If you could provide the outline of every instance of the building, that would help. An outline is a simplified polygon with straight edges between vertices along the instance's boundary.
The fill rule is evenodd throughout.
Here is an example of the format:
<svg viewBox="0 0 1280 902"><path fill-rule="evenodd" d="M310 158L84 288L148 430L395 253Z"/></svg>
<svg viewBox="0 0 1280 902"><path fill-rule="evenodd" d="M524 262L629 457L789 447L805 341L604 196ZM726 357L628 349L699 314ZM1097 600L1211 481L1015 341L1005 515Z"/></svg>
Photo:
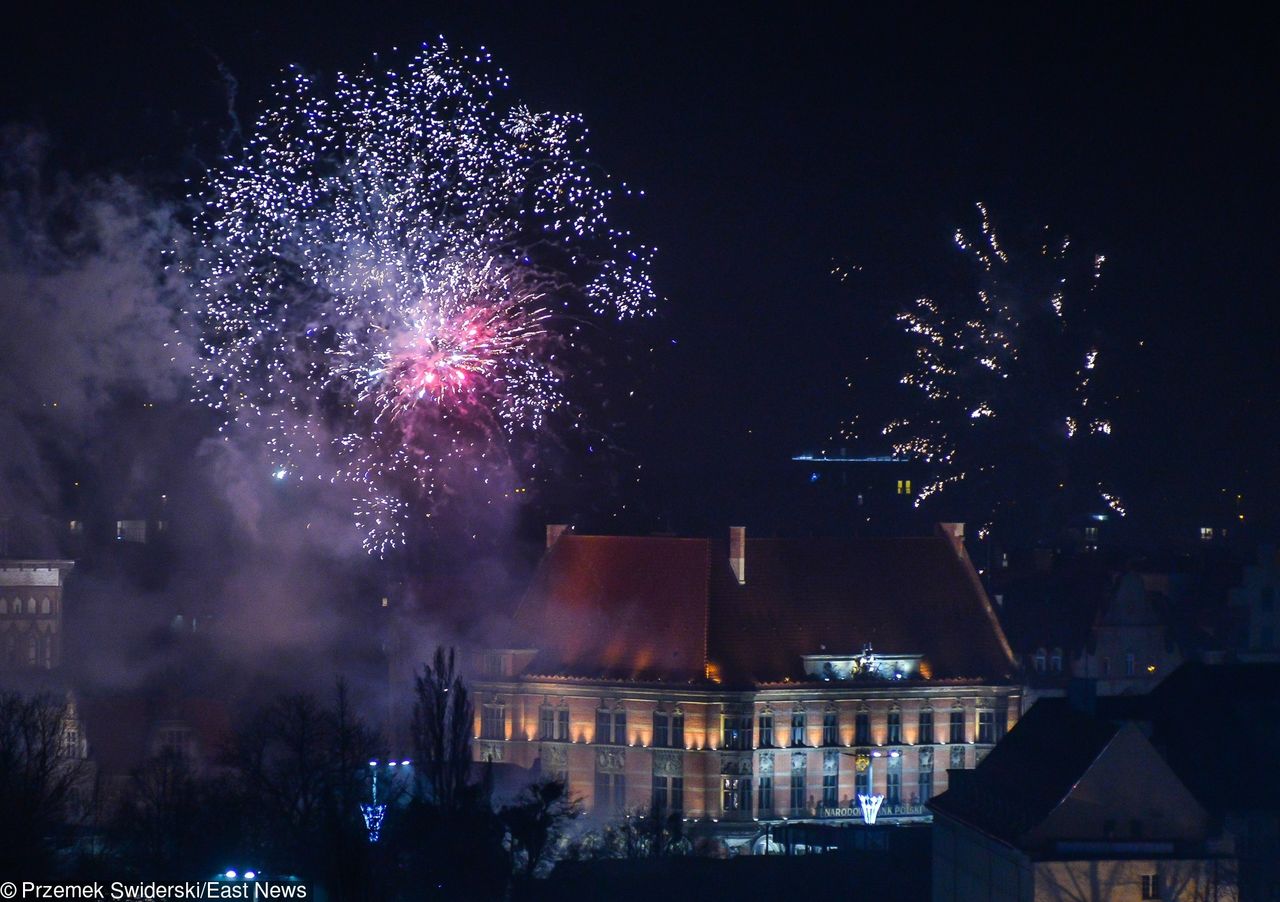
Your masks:
<svg viewBox="0 0 1280 902"><path fill-rule="evenodd" d="M1167 615L1157 609L1157 602L1168 598L1167 579L1158 574L1143 574L1131 572L1122 577L1113 594L1095 621L1089 642L1072 668L1076 677L1096 680L1098 694L1106 695L1146 692L1183 662L1183 657L1173 638Z"/></svg>
<svg viewBox="0 0 1280 902"><path fill-rule="evenodd" d="M745 843L775 822L809 819L862 822L858 796L881 796L880 821L928 817L924 802L947 787L947 770L973 767L1016 719L1021 705L1015 663L984 590L964 550L962 524L950 524L930 538L756 539L732 528L728 543L688 538L574 535L563 527L548 527L548 546L516 614L513 647L486 651L476 689L476 756L561 775L597 818L655 809L716 825L715 832Z"/></svg>
<svg viewBox="0 0 1280 902"><path fill-rule="evenodd" d="M66 576L75 563L67 560L0 559L0 669L19 670L51 670L60 666L62 657L63 631L63 587Z"/></svg>
<svg viewBox="0 0 1280 902"><path fill-rule="evenodd" d="M1042 900L1199 900L1236 899L1237 869L1230 841L1220 834L1212 817L1134 723L1112 721L1091 715L1064 699L1041 699L974 771L953 774L949 790L929 802L934 818L932 882L934 902Z"/></svg>
<svg viewBox="0 0 1280 902"><path fill-rule="evenodd" d="M1260 548L1257 555L1257 563L1243 567L1240 584L1230 591L1230 603L1237 627L1234 645L1242 659L1265 661L1280 661L1280 618L1277 614L1276 600L1280 593L1280 554L1274 546L1267 545Z"/></svg>

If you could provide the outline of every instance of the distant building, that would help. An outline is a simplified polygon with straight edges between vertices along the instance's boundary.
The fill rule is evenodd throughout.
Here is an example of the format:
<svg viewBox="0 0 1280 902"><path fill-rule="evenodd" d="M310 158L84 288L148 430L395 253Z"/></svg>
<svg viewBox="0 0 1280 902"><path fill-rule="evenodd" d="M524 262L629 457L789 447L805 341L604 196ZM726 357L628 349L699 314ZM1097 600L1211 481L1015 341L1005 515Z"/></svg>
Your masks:
<svg viewBox="0 0 1280 902"><path fill-rule="evenodd" d="M1211 816L1135 724L1102 720L1075 708L1064 699L1039 701L974 771L952 774L950 789L933 800L933 899L937 902L1048 900L1199 900L1236 898L1237 867L1229 840L1224 840Z"/></svg>
<svg viewBox="0 0 1280 902"><path fill-rule="evenodd" d="M1241 658L1248 660L1280 661L1280 617L1277 613L1277 599L1280 595L1280 554L1274 546L1264 546L1259 549L1256 564L1243 567L1240 585L1230 591L1230 602L1238 627L1236 649Z"/></svg>
<svg viewBox="0 0 1280 902"><path fill-rule="evenodd" d="M1112 596L1095 621L1088 644L1073 666L1073 676L1097 681L1097 691L1101 696L1147 692L1184 660L1173 639L1167 617L1156 609L1156 597L1168 597L1154 590L1159 578L1137 573L1128 573L1121 580Z"/></svg>
<svg viewBox="0 0 1280 902"><path fill-rule="evenodd" d="M74 562L67 560L0 559L0 669L19 670L51 670L60 666L62 658L63 626L63 587L66 575L74 566Z"/></svg>
<svg viewBox="0 0 1280 902"><path fill-rule="evenodd" d="M561 527L548 527L548 548L515 617L520 646L486 652L476 690L476 756L561 775L596 817L655 810L702 822L723 837L748 843L774 824L801 819L861 823L858 795L883 795L880 821L928 817L923 803L947 786L947 770L973 767L1016 720L1021 706L1015 661L963 545L963 526L953 523L933 537L902 539L748 539L743 528L732 528L728 544L701 539L575 535Z"/></svg>

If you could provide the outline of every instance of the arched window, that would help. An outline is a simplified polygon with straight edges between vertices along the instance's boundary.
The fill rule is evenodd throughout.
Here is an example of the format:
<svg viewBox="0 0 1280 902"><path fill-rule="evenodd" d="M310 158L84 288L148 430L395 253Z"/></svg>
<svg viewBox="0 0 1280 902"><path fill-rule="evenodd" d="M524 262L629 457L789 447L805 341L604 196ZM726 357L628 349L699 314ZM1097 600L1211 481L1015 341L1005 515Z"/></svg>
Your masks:
<svg viewBox="0 0 1280 902"><path fill-rule="evenodd" d="M1061 648L1055 647L1050 658L1050 668L1052 672L1061 673L1063 669L1063 654Z"/></svg>
<svg viewBox="0 0 1280 902"><path fill-rule="evenodd" d="M28 599L27 604L27 614L36 614L36 601L33 597Z"/></svg>
<svg viewBox="0 0 1280 902"><path fill-rule="evenodd" d="M27 643L26 663L30 666L35 666L38 659L38 639L36 635L32 634L27 639Z"/></svg>
<svg viewBox="0 0 1280 902"><path fill-rule="evenodd" d="M1034 657L1034 668L1037 673L1044 673L1046 669L1046 653L1044 648L1038 648Z"/></svg>
<svg viewBox="0 0 1280 902"><path fill-rule="evenodd" d="M8 614L8 609L7 600L0 596L0 615Z"/></svg>
<svg viewBox="0 0 1280 902"><path fill-rule="evenodd" d="M51 603L49 597L46 596L41 599L40 606L40 613L46 615L51 613Z"/></svg>

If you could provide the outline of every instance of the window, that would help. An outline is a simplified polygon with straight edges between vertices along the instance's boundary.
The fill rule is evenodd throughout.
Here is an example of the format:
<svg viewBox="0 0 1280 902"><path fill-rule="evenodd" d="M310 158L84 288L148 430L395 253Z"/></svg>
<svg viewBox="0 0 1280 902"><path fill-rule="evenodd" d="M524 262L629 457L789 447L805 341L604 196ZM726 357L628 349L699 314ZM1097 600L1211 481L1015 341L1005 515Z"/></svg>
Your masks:
<svg viewBox="0 0 1280 902"><path fill-rule="evenodd" d="M1041 649L1036 652L1034 659L1034 668L1037 673L1044 673L1046 670L1047 660L1046 655L1043 649Z"/></svg>
<svg viewBox="0 0 1280 902"><path fill-rule="evenodd" d="M839 806L838 791L838 774L824 773L822 791L822 803L825 808L835 808Z"/></svg>
<svg viewBox="0 0 1280 902"><path fill-rule="evenodd" d="M995 741L998 742L1007 734L1008 728L1008 698L1001 698L996 701L994 716L995 737Z"/></svg>
<svg viewBox="0 0 1280 902"><path fill-rule="evenodd" d="M1101 662L1102 666L1102 674L1104 677L1109 676L1110 672L1110 657L1103 657Z"/></svg>
<svg viewBox="0 0 1280 902"><path fill-rule="evenodd" d="M654 775L653 780L652 809L654 814L683 816L683 777L673 776Z"/></svg>
<svg viewBox="0 0 1280 902"><path fill-rule="evenodd" d="M803 709L798 708L793 710L791 718L791 746L798 747L805 745L805 737L806 715Z"/></svg>
<svg viewBox="0 0 1280 902"><path fill-rule="evenodd" d="M653 716L653 735L652 746L658 748L666 748L671 747L670 730L670 714L662 711L656 711Z"/></svg>
<svg viewBox="0 0 1280 902"><path fill-rule="evenodd" d="M116 540L138 543L146 543L146 520L118 520L116 524Z"/></svg>
<svg viewBox="0 0 1280 902"><path fill-rule="evenodd" d="M1055 648L1050 659L1050 668L1053 673L1061 673L1063 668L1063 658L1061 650L1057 648Z"/></svg>
<svg viewBox="0 0 1280 902"><path fill-rule="evenodd" d="M74 725L64 729L61 735L60 751L59 752L60 756L64 758L78 758L80 755L80 741L78 729Z"/></svg>
<svg viewBox="0 0 1280 902"><path fill-rule="evenodd" d="M1097 542L1099 532L1097 526L1087 526L1084 530L1086 542L1093 544Z"/></svg>
<svg viewBox="0 0 1280 902"><path fill-rule="evenodd" d="M871 790L870 778L871 772L870 767L859 770L855 770L855 791L857 795L871 795Z"/></svg>
<svg viewBox="0 0 1280 902"><path fill-rule="evenodd" d="M83 534L84 530L84 522L80 520L69 520L69 532L76 535Z"/></svg>
<svg viewBox="0 0 1280 902"><path fill-rule="evenodd" d="M802 814L806 806L806 772L803 768L798 770L793 767L790 777L790 808L793 814Z"/></svg>
<svg viewBox="0 0 1280 902"><path fill-rule="evenodd" d="M921 744L931 744L934 742L933 721L933 712L930 708L920 711L919 718L918 742Z"/></svg>
<svg viewBox="0 0 1280 902"><path fill-rule="evenodd" d="M51 604L50 600L47 596L42 598L40 604L40 613L47 615L51 613Z"/></svg>
<svg viewBox="0 0 1280 902"><path fill-rule="evenodd" d="M506 739L505 718L505 706L500 703L486 703L482 710L482 739Z"/></svg>
<svg viewBox="0 0 1280 902"><path fill-rule="evenodd" d="M751 801L751 777L722 777L722 810L726 812L740 811L750 813L752 808Z"/></svg>
<svg viewBox="0 0 1280 902"><path fill-rule="evenodd" d="M899 479L896 484L897 494L900 495L910 495L912 492L912 484L910 479Z"/></svg>
<svg viewBox="0 0 1280 902"><path fill-rule="evenodd" d="M1141 876L1141 898L1144 900L1157 900L1162 898L1159 878L1159 874L1149 874Z"/></svg>
<svg viewBox="0 0 1280 902"><path fill-rule="evenodd" d="M595 776L595 809L597 813L610 814L616 814L624 811L626 796L625 775L621 773L598 772Z"/></svg>
<svg viewBox="0 0 1280 902"><path fill-rule="evenodd" d="M918 795L921 803L926 802L933 794L933 748L921 748L919 752Z"/></svg>
<svg viewBox="0 0 1280 902"><path fill-rule="evenodd" d="M626 713L623 707L617 707L611 710L602 708L597 710L595 743L602 744L626 745Z"/></svg>
<svg viewBox="0 0 1280 902"><path fill-rule="evenodd" d="M963 769L965 766L965 747L962 745L955 745L950 750L950 767L953 769Z"/></svg>
<svg viewBox="0 0 1280 902"><path fill-rule="evenodd" d="M759 744L761 748L772 748L774 744L773 739L773 716L771 712L767 712L759 714Z"/></svg>
<svg viewBox="0 0 1280 902"><path fill-rule="evenodd" d="M978 710L978 729L977 742L988 744L995 742L995 733L994 712L991 710Z"/></svg>
<svg viewBox="0 0 1280 902"><path fill-rule="evenodd" d="M950 731L949 742L953 744L965 743L965 715L963 710L959 709L953 709L950 713Z"/></svg>
<svg viewBox="0 0 1280 902"><path fill-rule="evenodd" d="M889 806L901 805L901 783L902 779L901 762L901 757L890 757L888 764L885 801Z"/></svg>
<svg viewBox="0 0 1280 902"><path fill-rule="evenodd" d="M887 742L890 744L902 744L902 735L901 712L897 709L889 710L888 717L888 725Z"/></svg>
<svg viewBox="0 0 1280 902"><path fill-rule="evenodd" d="M682 710L678 709L671 715L670 721L671 723L671 747L676 748L681 748L685 747L684 731L684 716Z"/></svg>
<svg viewBox="0 0 1280 902"><path fill-rule="evenodd" d="M743 714L737 713L726 713L721 716L721 748L733 750L749 750L752 746L752 717L750 713Z"/></svg>
<svg viewBox="0 0 1280 902"><path fill-rule="evenodd" d="M539 736L542 740L565 741L569 739L569 710L563 707L558 709L548 705L543 705L539 710Z"/></svg>
<svg viewBox="0 0 1280 902"><path fill-rule="evenodd" d="M823 714L822 743L825 746L833 746L839 744L838 728L838 714L834 711L828 711Z"/></svg>
<svg viewBox="0 0 1280 902"><path fill-rule="evenodd" d="M1135 667L1136 661L1134 653L1128 652L1125 657L1125 676L1133 676L1135 673Z"/></svg>
<svg viewBox="0 0 1280 902"><path fill-rule="evenodd" d="M773 776L761 776L759 780L758 803L759 809L762 814L772 812L774 807L773 784Z"/></svg>
<svg viewBox="0 0 1280 902"><path fill-rule="evenodd" d="M855 717L855 735L854 742L858 745L869 745L871 742L871 737L869 717L869 712L865 711L858 711Z"/></svg>
<svg viewBox="0 0 1280 902"><path fill-rule="evenodd" d="M1212 541L1214 531L1212 527L1201 527L1199 530L1199 534L1201 541Z"/></svg>

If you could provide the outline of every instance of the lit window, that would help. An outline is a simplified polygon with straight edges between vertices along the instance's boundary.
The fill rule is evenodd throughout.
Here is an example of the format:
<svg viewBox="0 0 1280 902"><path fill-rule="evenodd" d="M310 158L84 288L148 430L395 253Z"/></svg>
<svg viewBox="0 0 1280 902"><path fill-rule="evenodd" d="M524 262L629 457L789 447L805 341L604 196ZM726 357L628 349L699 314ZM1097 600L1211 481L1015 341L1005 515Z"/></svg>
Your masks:
<svg viewBox="0 0 1280 902"><path fill-rule="evenodd" d="M722 810L726 812L740 811L749 813L751 809L751 777L723 777L722 782Z"/></svg>
<svg viewBox="0 0 1280 902"><path fill-rule="evenodd" d="M1203 541L1212 541L1214 531L1212 527L1201 527L1199 531L1200 539Z"/></svg>
<svg viewBox="0 0 1280 902"><path fill-rule="evenodd" d="M912 483L910 479L901 479L897 481L897 494L902 495L908 495L912 494Z"/></svg>
<svg viewBox="0 0 1280 902"><path fill-rule="evenodd" d="M80 520L71 520L69 523L69 531L71 534L78 535L84 533L84 522Z"/></svg>
<svg viewBox="0 0 1280 902"><path fill-rule="evenodd" d="M752 718L750 714L734 713L727 713L722 715L721 724L721 749L748 750L752 747Z"/></svg>
<svg viewBox="0 0 1280 902"><path fill-rule="evenodd" d="M1096 543L1098 539L1098 527L1094 526L1087 526L1084 531L1086 541L1090 543Z"/></svg>

